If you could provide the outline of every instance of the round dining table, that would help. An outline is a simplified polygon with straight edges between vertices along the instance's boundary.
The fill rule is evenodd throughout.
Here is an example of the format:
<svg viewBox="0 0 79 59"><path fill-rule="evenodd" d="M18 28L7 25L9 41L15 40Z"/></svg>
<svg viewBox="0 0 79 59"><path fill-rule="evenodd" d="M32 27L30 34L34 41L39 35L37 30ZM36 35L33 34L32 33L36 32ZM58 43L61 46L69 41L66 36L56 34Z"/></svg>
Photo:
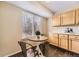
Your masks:
<svg viewBox="0 0 79 59"><path fill-rule="evenodd" d="M33 46L37 46L36 50L38 51L39 55L39 57L44 57L44 56L39 46L41 44L47 41L48 38L45 36L40 36L40 38L37 38L37 36L27 36L23 38L22 37L22 41L28 42L29 43L33 45Z"/></svg>

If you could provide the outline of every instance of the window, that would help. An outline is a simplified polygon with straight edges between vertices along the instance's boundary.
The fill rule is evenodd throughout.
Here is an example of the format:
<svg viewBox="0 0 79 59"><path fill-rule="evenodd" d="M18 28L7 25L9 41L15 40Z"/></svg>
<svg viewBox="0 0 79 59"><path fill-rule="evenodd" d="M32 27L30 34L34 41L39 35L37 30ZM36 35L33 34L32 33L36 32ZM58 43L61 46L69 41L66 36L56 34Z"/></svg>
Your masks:
<svg viewBox="0 0 79 59"><path fill-rule="evenodd" d="M42 28L41 23L43 25L43 22L44 18L30 13L28 12L23 12L22 19L22 29L23 27L22 32L25 34L34 35L37 30L38 30L42 33L43 33L42 30L43 27Z"/></svg>
<svg viewBox="0 0 79 59"><path fill-rule="evenodd" d="M32 35L32 25L33 15L27 12L23 12L22 17L22 32L26 34Z"/></svg>

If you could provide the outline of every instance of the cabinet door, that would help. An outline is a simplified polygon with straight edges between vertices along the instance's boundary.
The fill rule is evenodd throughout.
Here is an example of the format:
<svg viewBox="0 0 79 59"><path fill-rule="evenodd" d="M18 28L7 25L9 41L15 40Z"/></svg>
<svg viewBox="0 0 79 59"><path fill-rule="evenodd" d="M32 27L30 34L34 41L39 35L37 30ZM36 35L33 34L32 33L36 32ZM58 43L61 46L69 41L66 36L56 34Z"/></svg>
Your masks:
<svg viewBox="0 0 79 59"><path fill-rule="evenodd" d="M74 52L79 53L79 36L74 36L76 35L72 36L69 36L69 50Z"/></svg>
<svg viewBox="0 0 79 59"><path fill-rule="evenodd" d="M49 42L54 45L57 46L58 46L58 34L55 34L49 37Z"/></svg>
<svg viewBox="0 0 79 59"><path fill-rule="evenodd" d="M68 25L75 24L75 11L71 11L64 13L62 16L62 25Z"/></svg>
<svg viewBox="0 0 79 59"><path fill-rule="evenodd" d="M77 9L76 12L76 24L79 24L79 9Z"/></svg>
<svg viewBox="0 0 79 59"><path fill-rule="evenodd" d="M59 26L61 21L60 18L60 16L54 16L53 19L53 26Z"/></svg>
<svg viewBox="0 0 79 59"><path fill-rule="evenodd" d="M79 41L75 40L72 40L72 43L71 48L73 52L79 53Z"/></svg>
<svg viewBox="0 0 79 59"><path fill-rule="evenodd" d="M68 40L64 38L60 38L60 46L61 48L68 49Z"/></svg>
<svg viewBox="0 0 79 59"><path fill-rule="evenodd" d="M59 36L59 47L66 49L68 49L68 39L67 35L61 35L63 36Z"/></svg>

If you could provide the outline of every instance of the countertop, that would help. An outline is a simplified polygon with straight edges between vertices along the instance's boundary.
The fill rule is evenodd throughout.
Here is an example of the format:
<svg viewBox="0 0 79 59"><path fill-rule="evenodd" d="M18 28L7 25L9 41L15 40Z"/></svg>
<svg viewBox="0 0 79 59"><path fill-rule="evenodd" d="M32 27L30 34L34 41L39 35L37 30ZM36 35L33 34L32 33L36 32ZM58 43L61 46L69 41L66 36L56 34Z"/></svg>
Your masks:
<svg viewBox="0 0 79 59"><path fill-rule="evenodd" d="M78 33L52 33L55 34L62 34L67 35L65 34L70 35L79 35Z"/></svg>

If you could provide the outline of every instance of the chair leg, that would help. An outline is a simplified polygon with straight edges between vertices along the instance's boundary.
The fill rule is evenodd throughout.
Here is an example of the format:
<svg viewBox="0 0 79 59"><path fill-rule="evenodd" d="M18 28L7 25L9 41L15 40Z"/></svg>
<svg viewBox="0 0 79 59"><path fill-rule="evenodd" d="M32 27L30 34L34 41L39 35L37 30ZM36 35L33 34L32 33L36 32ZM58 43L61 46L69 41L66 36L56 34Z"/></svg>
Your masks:
<svg viewBox="0 0 79 59"><path fill-rule="evenodd" d="M33 46L35 47L32 47L34 53L34 57L38 56L39 57L38 51L36 49L37 46Z"/></svg>
<svg viewBox="0 0 79 59"><path fill-rule="evenodd" d="M46 50L45 45L46 44L41 44L39 45L41 52L42 50L43 56L45 53L45 48Z"/></svg>
<svg viewBox="0 0 79 59"><path fill-rule="evenodd" d="M38 56L39 58L39 54L37 50L35 50L35 52L34 57Z"/></svg>
<svg viewBox="0 0 79 59"><path fill-rule="evenodd" d="M27 53L24 51L22 51L23 56L26 57L27 57Z"/></svg>

